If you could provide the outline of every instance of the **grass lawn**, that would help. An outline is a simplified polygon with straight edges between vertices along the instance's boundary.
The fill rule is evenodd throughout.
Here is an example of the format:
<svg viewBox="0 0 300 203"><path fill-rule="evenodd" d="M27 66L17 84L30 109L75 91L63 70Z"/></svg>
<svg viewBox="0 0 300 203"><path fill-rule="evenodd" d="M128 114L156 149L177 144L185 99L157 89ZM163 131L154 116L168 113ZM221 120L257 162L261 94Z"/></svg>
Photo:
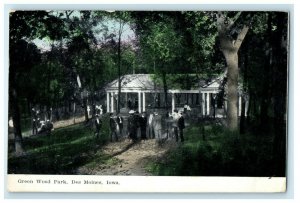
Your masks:
<svg viewBox="0 0 300 203"><path fill-rule="evenodd" d="M241 135L237 133L227 131L220 125L209 123L204 125L200 123L191 125L184 130L185 142L172 149L161 159L146 163L146 169L154 175L171 176L264 176L285 176L285 165L277 164L274 159L274 136L269 134L247 134ZM108 117L104 117L103 121L102 134L98 140L94 135L94 131L91 127L87 126L82 123L54 130L50 136L33 136L23 139L23 145L26 153L22 156L15 156L14 153L9 153L8 162L8 174L78 174L77 169L81 166L85 166L88 170L96 167L100 164L105 164L112 165L117 164L119 160L101 152L101 147L109 141L109 126Z"/></svg>
<svg viewBox="0 0 300 203"><path fill-rule="evenodd" d="M97 140L94 134L94 130L90 127L86 126L82 123L62 128L56 129L52 132L50 136L40 135L36 136L32 136L23 140L23 146L26 153L22 156L17 157L12 153L9 154L8 161L8 173L11 174L15 173L20 174L76 174L76 169L80 166L90 163L94 163L98 160L104 161L108 161L109 157L100 153L96 153L99 148L109 140L107 116L103 121L102 135Z"/></svg>
<svg viewBox="0 0 300 203"><path fill-rule="evenodd" d="M169 151L166 157L157 162L151 162L147 164L147 170L155 175L176 176L267 176L284 176L284 174L276 174L278 170L277 166L273 164L273 136L269 135L258 135L248 134L240 135L237 133L227 131L221 126L213 124L203 125L199 124L195 125L195 124L185 129L184 134L186 139L184 143L174 150ZM205 133L205 140L203 140L203 133Z"/></svg>

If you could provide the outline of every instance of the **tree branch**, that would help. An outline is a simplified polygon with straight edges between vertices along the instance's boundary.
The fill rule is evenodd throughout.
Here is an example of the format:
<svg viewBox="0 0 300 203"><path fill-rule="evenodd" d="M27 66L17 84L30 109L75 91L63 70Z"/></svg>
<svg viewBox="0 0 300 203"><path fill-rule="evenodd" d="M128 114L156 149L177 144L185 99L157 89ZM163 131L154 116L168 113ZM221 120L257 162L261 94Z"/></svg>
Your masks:
<svg viewBox="0 0 300 203"><path fill-rule="evenodd" d="M228 30L230 30L232 26L236 23L237 19L240 17L242 12L241 11L237 13L230 21L229 25L228 26Z"/></svg>
<svg viewBox="0 0 300 203"><path fill-rule="evenodd" d="M70 11L68 14L68 11L65 11L65 13L68 20L70 16L74 11Z"/></svg>
<svg viewBox="0 0 300 203"><path fill-rule="evenodd" d="M225 18L225 17L223 13L219 11L216 15L217 21L217 28L219 33L224 33L224 32L226 29L225 22L224 24Z"/></svg>
<svg viewBox="0 0 300 203"><path fill-rule="evenodd" d="M238 35L237 39L234 43L234 46L238 49L239 49L249 29L249 26L244 25L243 29L241 31Z"/></svg>

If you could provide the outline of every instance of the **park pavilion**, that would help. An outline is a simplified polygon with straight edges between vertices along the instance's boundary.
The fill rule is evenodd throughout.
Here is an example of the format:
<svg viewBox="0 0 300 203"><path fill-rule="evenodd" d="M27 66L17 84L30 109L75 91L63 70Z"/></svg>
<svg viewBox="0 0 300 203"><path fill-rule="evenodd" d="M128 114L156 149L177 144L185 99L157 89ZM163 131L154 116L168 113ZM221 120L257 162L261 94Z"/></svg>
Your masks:
<svg viewBox="0 0 300 203"><path fill-rule="evenodd" d="M217 96L221 89L220 87L222 84L225 74L222 74L210 80L201 80L194 83L196 83L192 88L188 89L177 88L173 86L168 86L168 101L171 101L169 108L172 112L176 109L183 109L187 105L191 108L193 112L201 116L210 116L215 115L216 111L220 116L224 115L226 108L226 100L219 98L220 102L217 102ZM164 90L162 85L155 79L155 75L151 74L129 74L121 77L121 82L120 111L125 113L132 109L134 109L140 112L162 108L164 103ZM107 112L116 112L118 99L118 78L107 85L105 89L106 93L106 100ZM240 114L240 108L239 109L239 116ZM241 103L239 102L239 108Z"/></svg>

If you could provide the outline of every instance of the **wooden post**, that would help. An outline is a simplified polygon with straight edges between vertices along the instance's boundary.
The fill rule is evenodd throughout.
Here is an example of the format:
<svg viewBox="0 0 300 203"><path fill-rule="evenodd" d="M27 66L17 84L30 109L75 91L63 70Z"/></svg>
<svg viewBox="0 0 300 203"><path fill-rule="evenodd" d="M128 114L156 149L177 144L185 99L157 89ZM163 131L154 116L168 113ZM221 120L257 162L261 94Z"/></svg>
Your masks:
<svg viewBox="0 0 300 203"><path fill-rule="evenodd" d="M174 112L175 108L175 93L172 93L172 112Z"/></svg>
<svg viewBox="0 0 300 203"><path fill-rule="evenodd" d="M239 94L238 105L238 116L241 116L241 108L242 100L240 99L242 99L240 95Z"/></svg>
<svg viewBox="0 0 300 203"><path fill-rule="evenodd" d="M112 92L111 95L111 111L113 114L114 110L114 92Z"/></svg>
<svg viewBox="0 0 300 203"><path fill-rule="evenodd" d="M125 107L127 110L128 106L128 93L126 91L125 96Z"/></svg>
<svg viewBox="0 0 300 203"><path fill-rule="evenodd" d="M144 91L142 96L143 98L143 105L142 103L143 107L143 112L146 111L146 102L145 93Z"/></svg>
<svg viewBox="0 0 300 203"><path fill-rule="evenodd" d="M207 93L207 114L209 117L210 113L210 93Z"/></svg>
<svg viewBox="0 0 300 203"><path fill-rule="evenodd" d="M110 112L110 94L111 93L107 92L107 112Z"/></svg>
<svg viewBox="0 0 300 203"><path fill-rule="evenodd" d="M201 93L202 95L202 102L201 100L202 106L202 116L205 116L205 93Z"/></svg>
<svg viewBox="0 0 300 203"><path fill-rule="evenodd" d="M141 105L141 92L138 92L138 110L140 114L141 112L141 108L142 110Z"/></svg>

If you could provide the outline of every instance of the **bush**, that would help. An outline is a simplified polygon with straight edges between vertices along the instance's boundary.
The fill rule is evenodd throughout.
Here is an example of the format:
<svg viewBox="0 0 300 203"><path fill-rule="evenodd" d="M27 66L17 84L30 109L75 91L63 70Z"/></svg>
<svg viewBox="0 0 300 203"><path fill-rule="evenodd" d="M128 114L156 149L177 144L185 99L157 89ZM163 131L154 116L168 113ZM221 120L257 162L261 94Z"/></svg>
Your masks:
<svg viewBox="0 0 300 203"><path fill-rule="evenodd" d="M252 134L239 135L239 132L232 132L225 129L218 125L205 126L206 140L203 140L201 135L203 126L199 125L193 125L186 129L186 142L174 150L168 152L165 158L156 163L149 163L147 169L155 175L180 176L274 176L274 170L272 167L272 139L268 136L256 136Z"/></svg>

